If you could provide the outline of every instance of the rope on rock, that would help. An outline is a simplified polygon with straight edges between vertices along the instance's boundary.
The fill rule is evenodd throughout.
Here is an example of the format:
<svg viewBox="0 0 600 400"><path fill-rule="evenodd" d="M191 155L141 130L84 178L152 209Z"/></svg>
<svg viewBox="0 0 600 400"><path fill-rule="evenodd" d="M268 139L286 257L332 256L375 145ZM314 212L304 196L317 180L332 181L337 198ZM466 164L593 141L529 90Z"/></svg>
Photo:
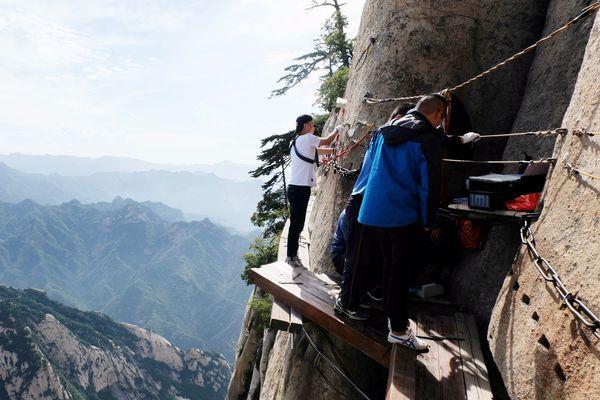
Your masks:
<svg viewBox="0 0 600 400"><path fill-rule="evenodd" d="M362 391L339 367L324 354L321 352L315 342L303 326L303 332L308 340L309 344L311 345L319 357L327 362L327 363L333 370L335 372L345 380L366 400L370 400L369 396Z"/></svg>
<svg viewBox="0 0 600 400"><path fill-rule="evenodd" d="M600 339L600 320L586 305L579 297L577 293L573 294L567 289L556 271L546 259L541 256L536 247L535 243L535 239L531 230L530 221L525 220L520 230L521 242L527 246L527 251L539 273L545 282L551 282L562 301L579 321L587 327L596 338Z"/></svg>
<svg viewBox="0 0 600 400"><path fill-rule="evenodd" d="M459 163L486 164L530 164L549 163L553 164L556 162L556 158L544 158L546 159L534 160L472 160L450 159L443 159L444 162Z"/></svg>
<svg viewBox="0 0 600 400"><path fill-rule="evenodd" d="M552 136L557 135L565 135L568 133L568 129L562 128L558 128L558 129L539 131L522 132L512 133L481 135L479 139L488 139L508 137L525 136L535 136L540 138Z"/></svg>
<svg viewBox="0 0 600 400"><path fill-rule="evenodd" d="M565 162L565 167L570 175L574 175L585 176L593 179L600 180L600 176L581 170L578 168L567 162Z"/></svg>
<svg viewBox="0 0 600 400"><path fill-rule="evenodd" d="M579 15L569 21L559 28L517 53L490 68L471 78L447 90L452 92L462 88L488 75L509 64L522 56L531 52L539 46L570 27L585 17L600 9L600 0L590 5L582 10ZM377 104L398 101L402 101L417 100L426 95L425 93L421 95L404 97L388 98L375 98L365 95L363 102L367 104Z"/></svg>

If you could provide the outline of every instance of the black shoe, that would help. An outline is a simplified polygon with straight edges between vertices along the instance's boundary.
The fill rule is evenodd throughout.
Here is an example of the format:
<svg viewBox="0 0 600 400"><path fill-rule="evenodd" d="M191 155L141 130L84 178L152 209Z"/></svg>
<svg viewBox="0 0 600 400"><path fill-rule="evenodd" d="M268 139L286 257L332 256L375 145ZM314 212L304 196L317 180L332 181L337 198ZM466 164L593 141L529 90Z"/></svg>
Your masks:
<svg viewBox="0 0 600 400"><path fill-rule="evenodd" d="M359 303L359 308L363 310L369 310L373 308L373 306L365 301L361 301L360 305Z"/></svg>
<svg viewBox="0 0 600 400"><path fill-rule="evenodd" d="M375 289L377 290L367 291L368 298L369 297L372 301L377 302L381 302L383 299L383 297L379 290Z"/></svg>
<svg viewBox="0 0 600 400"><path fill-rule="evenodd" d="M363 311L353 311L346 308L342 306L340 297L339 297L333 307L335 312L338 313L343 314L349 318L355 320L363 321L368 319L369 318L369 314Z"/></svg>

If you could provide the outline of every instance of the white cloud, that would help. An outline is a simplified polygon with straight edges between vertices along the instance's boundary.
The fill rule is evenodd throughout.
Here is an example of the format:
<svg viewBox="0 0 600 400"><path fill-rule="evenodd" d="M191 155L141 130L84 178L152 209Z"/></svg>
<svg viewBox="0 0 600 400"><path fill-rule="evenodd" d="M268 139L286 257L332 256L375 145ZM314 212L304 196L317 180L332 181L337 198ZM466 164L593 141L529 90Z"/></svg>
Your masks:
<svg viewBox="0 0 600 400"><path fill-rule="evenodd" d="M260 137L288 129L298 113L311 112L319 77L313 77L291 91L290 95L272 100L267 99L283 69L291 60L309 50L330 10L304 11L309 0L231 0L226 2L179 0L90 0L75 2L64 0L0 2L0 48L4 49L0 63L0 139L3 151L84 155L126 155L159 161L211 162L225 159L254 160ZM350 32L356 32L360 10L365 0L350 0L346 6L351 24Z"/></svg>

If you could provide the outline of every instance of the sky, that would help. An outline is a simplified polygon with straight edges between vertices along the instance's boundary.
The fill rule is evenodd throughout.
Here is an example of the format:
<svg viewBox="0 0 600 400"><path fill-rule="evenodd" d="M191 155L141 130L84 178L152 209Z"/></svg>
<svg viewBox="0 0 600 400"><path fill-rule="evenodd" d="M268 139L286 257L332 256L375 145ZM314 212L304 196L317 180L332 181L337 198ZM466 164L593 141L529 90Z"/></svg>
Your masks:
<svg viewBox="0 0 600 400"><path fill-rule="evenodd" d="M331 9L324 8L307 11L310 0L91 0L80 1L63 0L0 0L0 153L54 154L93 157L106 155L131 157L160 163L213 163L225 160L256 164L260 138L293 129L297 115L318 112L314 95L319 83L317 75L277 99L267 99L285 67L296 57L309 51ZM350 24L348 31L353 38L356 34L365 0L347 0L344 9Z"/></svg>

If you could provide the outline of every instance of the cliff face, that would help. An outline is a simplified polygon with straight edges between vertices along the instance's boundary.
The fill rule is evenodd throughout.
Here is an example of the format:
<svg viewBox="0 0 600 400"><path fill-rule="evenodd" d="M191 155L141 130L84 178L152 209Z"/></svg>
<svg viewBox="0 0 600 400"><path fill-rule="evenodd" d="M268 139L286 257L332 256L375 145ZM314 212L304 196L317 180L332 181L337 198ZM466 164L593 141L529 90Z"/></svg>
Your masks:
<svg viewBox="0 0 600 400"><path fill-rule="evenodd" d="M353 66L346 92L348 104L344 122L354 123L358 119L381 125L396 103L369 106L361 102L366 91L379 98L423 93L455 85L515 53L576 15L591 1L463 1L371 1L366 2L354 53L359 56L372 37L376 39L364 63ZM518 253L520 244L518 226L494 226L484 249L464 255L455 270L449 290L454 300L476 315L481 332L489 331L488 343L511 397L516 399L543 398L594 398L600 396L598 343L560 304L552 288L548 290L526 255ZM534 53L457 92L469 114L475 131L485 133L547 129L562 126L571 129L583 127L600 132L599 71L600 26L589 32L596 16L591 16L543 46ZM598 139L569 137L557 145L558 164L550 180L543 213L534 230L540 250L558 270L568 288L580 294L593 311L600 312L598 277L600 206L600 182L570 177L563 168L564 159L598 175ZM257 353L253 363L268 363L264 374L259 374L261 386L253 392L230 393L230 398L293 399L361 398L326 367L316 370L312 363L315 357L302 339L279 331L272 346ZM333 272L328 258L329 242L337 218L347 198L353 182L330 172L320 176L315 205L310 220L311 242L311 269ZM356 351L308 323L309 333L316 335L321 345L335 353L357 383L374 398L381 397L381 376L388 374ZM534 158L550 156L554 142L529 138L506 142L488 141L477 145L475 157L482 159L522 159L524 151ZM363 155L358 151L341 160L342 167L353 168L359 167ZM358 128L354 140L366 134L366 128ZM550 344L549 349L538 343L542 335Z"/></svg>
<svg viewBox="0 0 600 400"><path fill-rule="evenodd" d="M555 290L543 281L527 254L521 249L512 267L512 274L506 278L493 311L488 333L488 339L496 362L504 378L507 388L514 398L582 399L600 397L600 372L599 341L561 305ZM599 272L600 264L600 181L584 177L570 176L563 166L565 162L599 175L598 158L600 147L599 137L581 138L569 135L559 148L557 166L550 181L542 217L533 227L539 253L547 259L556 270L567 288L582 299L592 311L597 313L600 308ZM568 108L561 125L570 129L586 128L590 131L600 132L600 83L598 79L600 60L600 17L588 21L594 24Z"/></svg>
<svg viewBox="0 0 600 400"><path fill-rule="evenodd" d="M183 352L162 337L148 330L132 325L121 325L100 314L79 311L49 300L43 292L32 290L20 291L0 286L0 379L2 383L0 398L13 400L28 399L52 400L59 399L116 399L121 400L178 398L183 399L218 399L224 397L230 372L228 362L218 354L193 349Z"/></svg>

